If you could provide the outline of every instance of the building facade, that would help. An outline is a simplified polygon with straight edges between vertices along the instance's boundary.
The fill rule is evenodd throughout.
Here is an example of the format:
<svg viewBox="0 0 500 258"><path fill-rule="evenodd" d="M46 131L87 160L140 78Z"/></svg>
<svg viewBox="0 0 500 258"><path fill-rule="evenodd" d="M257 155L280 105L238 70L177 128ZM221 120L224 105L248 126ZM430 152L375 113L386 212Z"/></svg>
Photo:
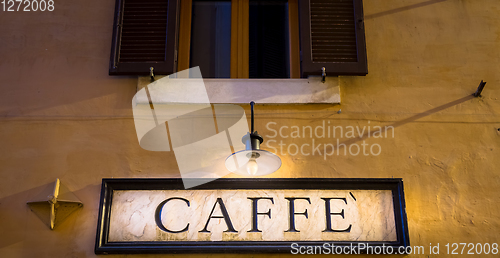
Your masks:
<svg viewBox="0 0 500 258"><path fill-rule="evenodd" d="M363 2L368 72L366 76L329 76L326 80L335 80L340 90L340 103L272 104L257 106L256 127L265 140L262 146L280 156L283 166L267 178L402 178L404 183L410 242L411 246L425 246L425 255L412 254L408 257L433 256L428 247L440 244L440 257L452 256L452 243L490 244L499 243L499 193L500 103L499 99L500 33L499 4L494 0L380 0ZM0 84L3 92L0 96L0 174L0 257L93 257L99 208L101 182L103 178L180 178L179 169L173 152L153 152L142 149L138 142L131 104L141 78L134 75L109 76L109 68L115 1L54 1L54 11L2 11L0 15ZM84 204L52 230L26 204L38 198L57 178ZM233 257L233 254L185 254L186 257ZM283 257L285 254L239 254L240 257ZM472 97L481 79L487 83L480 97ZM324 145L346 143L334 152L325 152ZM332 134L323 135L315 128L332 128ZM381 134L366 137L366 132L385 128ZM249 105L240 104L249 115ZM242 176L231 174L226 177L237 178ZM165 254L160 257L178 256L173 254ZM156 255L129 255L147 257Z"/></svg>

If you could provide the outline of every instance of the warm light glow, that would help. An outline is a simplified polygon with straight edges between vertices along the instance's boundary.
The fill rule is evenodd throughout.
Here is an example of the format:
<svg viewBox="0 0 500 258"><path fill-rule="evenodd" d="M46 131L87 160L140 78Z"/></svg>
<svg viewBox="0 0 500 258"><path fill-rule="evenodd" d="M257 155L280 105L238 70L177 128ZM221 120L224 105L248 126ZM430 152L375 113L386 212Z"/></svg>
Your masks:
<svg viewBox="0 0 500 258"><path fill-rule="evenodd" d="M255 159L256 158L251 158L248 162L246 166L246 168L248 173L253 176L257 174L258 169L258 165Z"/></svg>
<svg viewBox="0 0 500 258"><path fill-rule="evenodd" d="M225 164L227 169L232 172L246 177L251 176L262 176L270 174L278 170L281 166L281 162L280 158L276 155L270 152L263 150L258 149L256 150L244 150L234 153L226 159Z"/></svg>

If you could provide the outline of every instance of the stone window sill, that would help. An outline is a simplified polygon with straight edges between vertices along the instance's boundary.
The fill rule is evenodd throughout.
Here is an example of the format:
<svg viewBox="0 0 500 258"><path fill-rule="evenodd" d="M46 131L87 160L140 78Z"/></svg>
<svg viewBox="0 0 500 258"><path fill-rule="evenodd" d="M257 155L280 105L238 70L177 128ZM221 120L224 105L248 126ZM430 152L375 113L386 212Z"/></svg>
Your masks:
<svg viewBox="0 0 500 258"><path fill-rule="evenodd" d="M203 79L210 103L215 104L248 104L251 100L261 104L311 104L315 103L328 104L336 104L340 103L339 77L327 77L325 83L321 83L321 77L317 76L311 76L306 79ZM206 98L198 97L192 94L189 84L170 84L164 88L164 92L155 92L157 99L159 96L159 103L182 103L205 104ZM137 91L147 86L150 82L149 76L141 76L138 80ZM137 99L137 103L148 103L148 99ZM164 76L156 76L157 81ZM166 92L176 92L175 96ZM186 80L184 79L172 79L175 80Z"/></svg>

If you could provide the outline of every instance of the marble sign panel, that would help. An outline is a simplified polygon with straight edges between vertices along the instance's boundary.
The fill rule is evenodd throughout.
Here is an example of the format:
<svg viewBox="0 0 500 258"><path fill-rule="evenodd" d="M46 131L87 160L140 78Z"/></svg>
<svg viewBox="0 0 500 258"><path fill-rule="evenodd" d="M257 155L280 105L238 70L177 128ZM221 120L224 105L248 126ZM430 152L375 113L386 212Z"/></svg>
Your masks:
<svg viewBox="0 0 500 258"><path fill-rule="evenodd" d="M95 250L96 254L125 253L256 253L290 252L293 244L317 246L328 244L347 246L355 244L367 244L378 246L407 247L409 243L403 186L402 179L335 179L321 178L275 179L220 179L188 189L184 189L185 182L180 179L103 179Z"/></svg>
<svg viewBox="0 0 500 258"><path fill-rule="evenodd" d="M396 241L396 235L392 194L391 190L151 190L138 190L130 191L120 190L113 193L110 222L109 241L285 241L329 240L336 241ZM257 201L257 230L262 232L252 232L254 211L252 198L263 198ZM294 200L294 214L290 213L291 198L302 198ZM290 216L294 216L295 232L290 227ZM222 206L227 210L227 216L223 217ZM326 213L327 205L331 206L329 214ZM327 219L329 219L331 227L327 229ZM169 198L177 198L164 203ZM229 222L234 230L229 230ZM155 214L158 209L162 211L157 215ZM222 201L216 202L219 197Z"/></svg>

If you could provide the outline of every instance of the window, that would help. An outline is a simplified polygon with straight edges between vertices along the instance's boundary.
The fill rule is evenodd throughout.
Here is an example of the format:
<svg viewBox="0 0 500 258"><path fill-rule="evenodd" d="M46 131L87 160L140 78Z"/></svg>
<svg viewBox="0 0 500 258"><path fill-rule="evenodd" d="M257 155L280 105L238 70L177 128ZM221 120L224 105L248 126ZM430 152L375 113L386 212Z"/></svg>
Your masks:
<svg viewBox="0 0 500 258"><path fill-rule="evenodd" d="M289 78L289 63L288 15L287 0L261 1L263 0L238 1L238 4L244 5L244 9L248 9L248 22L243 22L240 27L238 23L231 24L231 17L239 14L232 14L231 0L219 1L192 0L192 12L181 12L181 17L191 15L191 27L185 25L181 27L190 38L182 37L178 44L190 46L189 55L181 54L179 58L187 60L183 61L190 64L182 69L199 66L204 78L231 78L230 70L248 70L246 74L238 77L251 78ZM231 42L236 45L238 39L231 39L231 34L248 34L242 45L244 51L248 53L246 63L231 61ZM247 27L247 31L239 31Z"/></svg>
<svg viewBox="0 0 500 258"><path fill-rule="evenodd" d="M273 1L250 0L249 7L249 78L290 78L290 65L289 37L288 0Z"/></svg>
<svg viewBox="0 0 500 258"><path fill-rule="evenodd" d="M203 77L208 78L230 78L231 32L231 0L221 1L206 1L192 0L192 13L190 34L190 49L189 57L182 58L189 58L189 67L200 66Z"/></svg>
<svg viewBox="0 0 500 258"><path fill-rule="evenodd" d="M204 77L225 78L297 78L321 74L321 70L324 66L328 75L367 75L366 49L364 34L362 0L229 0L215 1L193 0L117 0L113 41L110 66L110 75L121 74L147 75L150 67L154 67L155 74L168 74L194 66L200 65Z"/></svg>

